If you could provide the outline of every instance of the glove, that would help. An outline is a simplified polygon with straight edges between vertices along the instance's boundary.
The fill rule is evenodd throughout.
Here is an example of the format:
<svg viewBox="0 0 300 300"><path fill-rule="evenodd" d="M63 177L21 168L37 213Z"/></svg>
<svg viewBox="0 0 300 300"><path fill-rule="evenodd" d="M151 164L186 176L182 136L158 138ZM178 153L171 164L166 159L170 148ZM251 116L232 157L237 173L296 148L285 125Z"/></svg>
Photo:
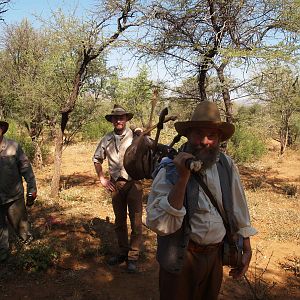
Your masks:
<svg viewBox="0 0 300 300"><path fill-rule="evenodd" d="M32 192L34 193L27 193L26 198L26 206L31 207L34 203L35 200L37 196L36 192Z"/></svg>

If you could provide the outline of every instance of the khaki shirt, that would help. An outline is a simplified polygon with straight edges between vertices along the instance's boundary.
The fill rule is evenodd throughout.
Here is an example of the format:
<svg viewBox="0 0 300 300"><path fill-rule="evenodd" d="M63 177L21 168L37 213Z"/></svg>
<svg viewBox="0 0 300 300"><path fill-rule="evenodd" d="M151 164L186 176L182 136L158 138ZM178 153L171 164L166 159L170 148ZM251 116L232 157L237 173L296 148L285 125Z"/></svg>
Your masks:
<svg viewBox="0 0 300 300"><path fill-rule="evenodd" d="M146 208L147 214L146 224L159 235L167 235L176 232L182 226L182 222L186 212L185 206L178 210L172 207L168 201L168 196L173 185L166 180L166 171L163 167L154 179ZM190 220L191 230L190 238L194 241L202 245L212 244L221 242L226 232L222 219L215 207L199 185L198 192L197 207L194 214ZM241 183L239 174L237 169L230 158L226 156L232 169L232 190L233 208L239 230L238 233L244 237L248 237L258 232L251 226L249 213L243 188ZM222 195L218 171L216 164L204 172L203 179L218 203L222 214L224 211L222 201Z"/></svg>
<svg viewBox="0 0 300 300"><path fill-rule="evenodd" d="M22 181L22 177L24 178L27 184L27 191L32 193L37 191L35 177L29 160L18 143L12 140L3 137L2 141L0 144L0 205L19 199L24 197L24 190Z"/></svg>
<svg viewBox="0 0 300 300"><path fill-rule="evenodd" d="M93 162L102 164L105 159L108 158L109 173L112 178L116 180L121 177L127 180L131 180L130 176L127 173L124 167L123 162L125 152L127 148L131 145L133 138L133 133L131 129L126 128L122 135L118 135L113 132L108 133L102 138L97 147L93 157Z"/></svg>

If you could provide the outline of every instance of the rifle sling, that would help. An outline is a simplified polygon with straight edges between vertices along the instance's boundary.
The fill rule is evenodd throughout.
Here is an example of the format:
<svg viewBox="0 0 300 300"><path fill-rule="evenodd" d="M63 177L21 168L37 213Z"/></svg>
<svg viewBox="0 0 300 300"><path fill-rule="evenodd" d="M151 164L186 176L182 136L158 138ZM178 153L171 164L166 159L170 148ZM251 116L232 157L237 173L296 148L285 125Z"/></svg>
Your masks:
<svg viewBox="0 0 300 300"><path fill-rule="evenodd" d="M193 174L194 178L195 178L202 188L205 193L209 198L214 207L216 208L223 221L226 231L229 231L230 233L229 226L227 220L226 220L221 212L219 207L215 198L203 180L202 176L198 174L194 173Z"/></svg>

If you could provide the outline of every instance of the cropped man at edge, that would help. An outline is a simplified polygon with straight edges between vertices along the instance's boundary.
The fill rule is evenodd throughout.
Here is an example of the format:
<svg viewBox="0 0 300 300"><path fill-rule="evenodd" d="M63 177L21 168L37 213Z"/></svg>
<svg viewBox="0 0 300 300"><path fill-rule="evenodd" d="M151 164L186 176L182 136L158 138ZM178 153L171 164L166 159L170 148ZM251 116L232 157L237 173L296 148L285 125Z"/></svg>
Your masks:
<svg viewBox="0 0 300 300"><path fill-rule="evenodd" d="M35 177L29 160L18 143L10 139L5 138L4 135L7 131L9 126L7 122L0 120L0 263L8 258L9 254L9 234L7 220L23 243L28 243L33 239L30 231L30 227L28 222L27 211L25 204L23 183L21 178L24 178L27 184L27 195L26 206L32 206L37 195L37 191Z"/></svg>
<svg viewBox="0 0 300 300"><path fill-rule="evenodd" d="M193 300L205 299L210 300L217 299L221 286L223 273L222 254L222 242L226 232L222 217L200 185L194 180L190 170L185 164L188 159L202 160L202 166L199 174L215 198L221 214L224 213L220 180L217 167L220 155L220 143L230 138L234 132L234 125L221 121L220 114L216 104L207 100L197 105L190 121L180 122L175 123L175 129L181 135L187 137L187 141L173 160L167 160L157 169L148 200L147 207L147 224L158 236L157 259L160 265L159 280L160 300ZM242 267L230 270L230 275L234 278L240 278L246 273L252 256L251 251L250 236L256 234L256 230L251 226L249 213L243 188L237 168L229 156L225 155L231 170L231 197L233 204L233 213L237 224L238 232L243 238L243 246Z"/></svg>
<svg viewBox="0 0 300 300"><path fill-rule="evenodd" d="M136 180L132 180L124 168L123 160L126 149L131 145L133 138L133 131L126 127L126 123L133 117L133 113L127 112L122 106L115 105L111 113L106 115L105 119L113 124L113 131L107 134L103 137L98 145L93 158L95 169L101 184L107 191L111 192L113 209L115 216L115 230L117 237L119 249L119 253L109 259L108 264L113 265L122 264L125 260L127 263L127 271L131 273L137 271L136 265L139 255L142 238L142 194L143 194L141 182ZM102 164L107 157L108 162L110 178L106 178L103 171ZM127 220L127 206L128 208L129 216L131 227L130 241L128 237Z"/></svg>

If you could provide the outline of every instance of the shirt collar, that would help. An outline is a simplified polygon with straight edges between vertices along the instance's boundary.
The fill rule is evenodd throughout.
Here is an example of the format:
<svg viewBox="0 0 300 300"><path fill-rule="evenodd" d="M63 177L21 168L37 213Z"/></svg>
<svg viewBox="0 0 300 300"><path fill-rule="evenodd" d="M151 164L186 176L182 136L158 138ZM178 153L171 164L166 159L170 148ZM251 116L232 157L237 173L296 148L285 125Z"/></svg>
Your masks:
<svg viewBox="0 0 300 300"><path fill-rule="evenodd" d="M118 135L120 134L117 134L113 131L114 136L117 137L123 138L128 132L129 129L127 128L126 127L122 134Z"/></svg>

